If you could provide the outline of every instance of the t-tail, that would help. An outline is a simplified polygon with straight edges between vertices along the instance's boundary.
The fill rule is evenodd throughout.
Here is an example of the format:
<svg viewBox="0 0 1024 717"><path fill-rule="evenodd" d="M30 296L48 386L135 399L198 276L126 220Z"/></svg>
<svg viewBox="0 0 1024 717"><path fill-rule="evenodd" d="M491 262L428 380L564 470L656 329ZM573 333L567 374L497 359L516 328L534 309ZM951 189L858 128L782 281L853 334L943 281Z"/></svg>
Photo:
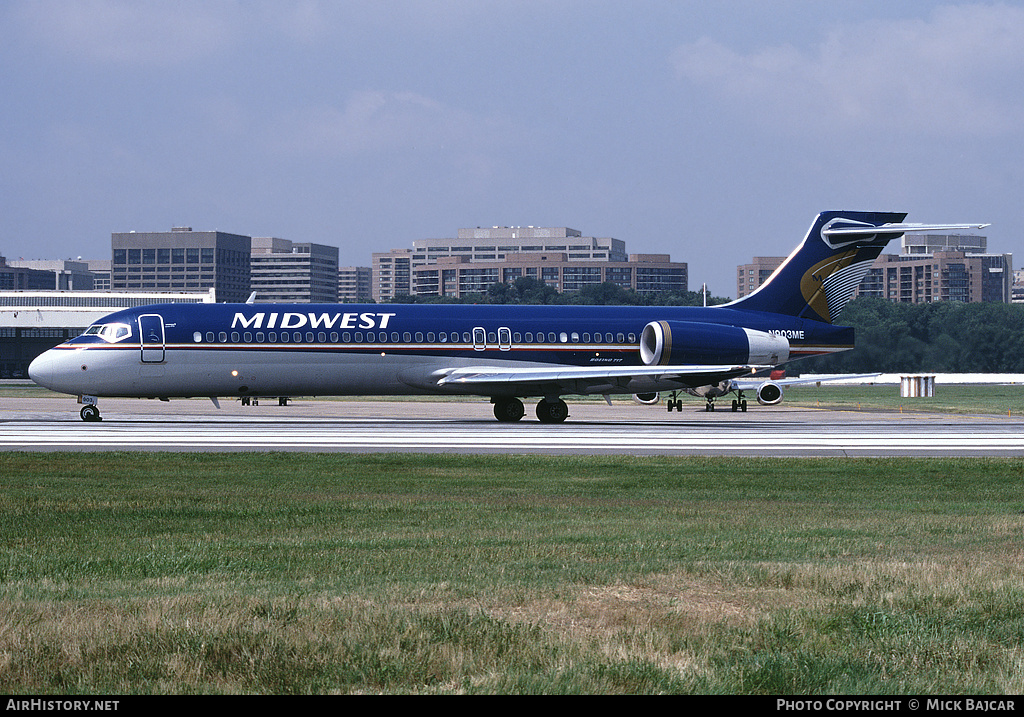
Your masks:
<svg viewBox="0 0 1024 717"><path fill-rule="evenodd" d="M919 224L903 223L907 213L889 212L827 211L818 215L803 241L763 285L752 293L729 304L732 308L781 314L834 324L881 252L889 242L908 232L933 232L978 229L988 224Z"/></svg>

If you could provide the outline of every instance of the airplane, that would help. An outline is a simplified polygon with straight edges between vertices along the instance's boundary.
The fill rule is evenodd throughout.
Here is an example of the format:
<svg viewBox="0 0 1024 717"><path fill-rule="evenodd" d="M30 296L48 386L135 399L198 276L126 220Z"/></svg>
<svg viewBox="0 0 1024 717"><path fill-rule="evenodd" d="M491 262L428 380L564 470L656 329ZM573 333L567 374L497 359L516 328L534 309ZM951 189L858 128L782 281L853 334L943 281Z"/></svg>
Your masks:
<svg viewBox="0 0 1024 717"><path fill-rule="evenodd" d="M38 385L80 397L82 420L100 421L99 397L177 398L208 397L219 407L218 397L373 395L472 395L490 398L497 421L515 422L526 414L522 398L539 398L535 413L542 423L562 423L570 414L563 395L632 395L715 386L799 359L854 348L854 330L834 323L885 244L907 232L976 229L988 224L906 224L904 212L826 211L816 217L802 242L764 284L748 295L728 303L710 307L328 304L257 304L253 298L242 304L158 304L112 312L79 336L42 353L29 366L29 375Z"/></svg>
<svg viewBox="0 0 1024 717"><path fill-rule="evenodd" d="M679 392L706 399L705 411L714 411L717 399L733 393L737 396L731 402L731 411L747 412L747 400L744 392L753 392L758 404L765 406L774 406L780 404L784 397L784 386L845 380L864 380L876 377L881 373L861 374L836 374L824 375L816 374L809 377L786 377L785 370L776 369L771 371L767 377L759 375L754 377L723 380L717 384L685 389L671 392L666 401L667 411L683 411L683 400L678 397ZM647 405L655 405L660 402L660 393L634 395L635 402Z"/></svg>

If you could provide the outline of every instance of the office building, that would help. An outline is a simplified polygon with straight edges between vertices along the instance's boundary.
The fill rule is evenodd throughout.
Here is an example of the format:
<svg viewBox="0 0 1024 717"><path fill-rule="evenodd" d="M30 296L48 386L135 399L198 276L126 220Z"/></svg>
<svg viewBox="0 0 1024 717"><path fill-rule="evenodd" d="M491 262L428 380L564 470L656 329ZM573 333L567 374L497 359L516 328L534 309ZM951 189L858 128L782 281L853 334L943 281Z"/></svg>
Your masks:
<svg viewBox="0 0 1024 717"><path fill-rule="evenodd" d="M216 231L194 231L189 227L177 227L168 232L128 232L112 234L111 287L114 291L162 290L195 291L215 289L219 302L245 302L250 292L250 269L251 237Z"/></svg>
<svg viewBox="0 0 1024 717"><path fill-rule="evenodd" d="M18 260L9 262L10 267L28 269L49 272L51 277L51 284L45 288L57 290L71 290L86 291L95 289L93 275L89 269L87 262L67 260Z"/></svg>
<svg viewBox="0 0 1024 717"><path fill-rule="evenodd" d="M749 294L765 282L787 257L754 257L752 263L737 266L737 285L736 298L740 298Z"/></svg>
<svg viewBox="0 0 1024 717"><path fill-rule="evenodd" d="M928 303L938 301L987 302L1011 302L1013 294L1012 254L987 254L987 238L979 236L922 234L902 237L900 254L881 254L858 286L854 297L869 296L905 303ZM755 257L753 263L737 266L737 298L747 295L763 283L786 257Z"/></svg>
<svg viewBox="0 0 1024 717"><path fill-rule="evenodd" d="M338 248L318 244L293 242L285 239L253 237L251 241L250 270L250 290L256 293L256 301L272 303L335 303L338 299Z"/></svg>
<svg viewBox="0 0 1024 717"><path fill-rule="evenodd" d="M366 302L372 300L372 267L345 266L338 269L338 302Z"/></svg>
<svg viewBox="0 0 1024 717"><path fill-rule="evenodd" d="M587 286L610 282L644 293L668 291L684 292L688 290L688 267L686 263L672 262L669 254L626 254L624 241L611 238L583 237L579 231L566 227L529 227L460 228L457 238L416 240L411 248L373 254L373 298L377 301L387 301L402 295L461 297L485 291L493 283L510 283L521 277L530 277L546 283L560 292L577 291Z"/></svg>

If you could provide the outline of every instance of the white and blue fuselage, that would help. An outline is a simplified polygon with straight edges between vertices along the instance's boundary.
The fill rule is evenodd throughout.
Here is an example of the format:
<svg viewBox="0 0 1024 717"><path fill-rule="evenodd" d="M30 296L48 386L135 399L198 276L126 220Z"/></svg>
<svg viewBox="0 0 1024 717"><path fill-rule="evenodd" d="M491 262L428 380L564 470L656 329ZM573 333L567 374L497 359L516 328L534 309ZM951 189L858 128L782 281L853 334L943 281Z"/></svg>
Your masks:
<svg viewBox="0 0 1024 717"><path fill-rule="evenodd" d="M853 330L832 323L885 243L907 231L971 226L975 225L902 225L903 213L826 212L817 217L804 241L759 290L728 305L708 307L642 307L419 304L415 305L285 304L162 304L120 311L107 316L78 337L42 354L28 368L33 381L57 391L88 397L220 397L455 394L490 396L499 420L518 420L523 414L522 397L541 397L537 412L542 421L559 422L568 414L561 395L647 394L712 386L799 358L853 348ZM99 419L94 405L87 405L82 418Z"/></svg>

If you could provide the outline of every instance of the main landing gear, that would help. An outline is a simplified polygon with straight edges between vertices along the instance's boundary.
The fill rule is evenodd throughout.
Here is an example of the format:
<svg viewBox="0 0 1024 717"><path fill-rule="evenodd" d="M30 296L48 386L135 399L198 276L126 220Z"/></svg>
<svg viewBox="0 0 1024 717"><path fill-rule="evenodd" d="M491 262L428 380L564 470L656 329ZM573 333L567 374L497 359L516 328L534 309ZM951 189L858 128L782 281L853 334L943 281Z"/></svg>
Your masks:
<svg viewBox="0 0 1024 717"><path fill-rule="evenodd" d="M523 418L525 414L524 404L518 398L512 397L492 398L494 414L497 419L502 422L516 422ZM567 404L559 398L551 399L546 398L537 403L536 414L541 423L560 423L565 421L569 414Z"/></svg>
<svg viewBox="0 0 1024 717"><path fill-rule="evenodd" d="M674 410L682 412L683 408L683 401L678 396L680 392L674 391L669 396L666 401L667 410L670 412ZM731 408L732 412L747 412L747 402L742 393L739 391L737 399L732 400ZM705 409L706 413L715 411L715 406L716 396L706 395L705 398L706 402Z"/></svg>

